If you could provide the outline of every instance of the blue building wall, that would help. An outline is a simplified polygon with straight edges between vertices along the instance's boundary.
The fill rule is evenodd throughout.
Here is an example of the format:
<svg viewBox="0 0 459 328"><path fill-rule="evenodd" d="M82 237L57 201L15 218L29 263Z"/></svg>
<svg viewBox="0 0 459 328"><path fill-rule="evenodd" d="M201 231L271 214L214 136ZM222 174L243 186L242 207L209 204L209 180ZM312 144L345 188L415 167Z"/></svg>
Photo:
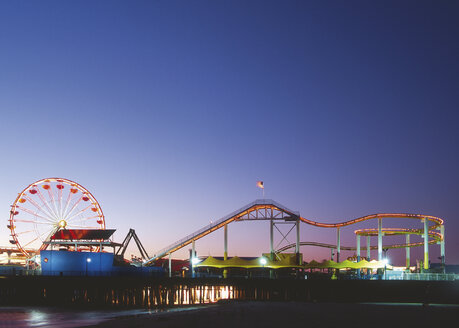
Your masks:
<svg viewBox="0 0 459 328"><path fill-rule="evenodd" d="M20 275L24 275L25 269L23 266L17 265L0 265L0 276L6 275L9 276Z"/></svg>
<svg viewBox="0 0 459 328"><path fill-rule="evenodd" d="M111 276L130 275L153 276L160 276L164 274L164 269L159 267L146 267L124 266L114 266L114 253L80 252L58 251L45 250L40 251L42 275L53 276Z"/></svg>

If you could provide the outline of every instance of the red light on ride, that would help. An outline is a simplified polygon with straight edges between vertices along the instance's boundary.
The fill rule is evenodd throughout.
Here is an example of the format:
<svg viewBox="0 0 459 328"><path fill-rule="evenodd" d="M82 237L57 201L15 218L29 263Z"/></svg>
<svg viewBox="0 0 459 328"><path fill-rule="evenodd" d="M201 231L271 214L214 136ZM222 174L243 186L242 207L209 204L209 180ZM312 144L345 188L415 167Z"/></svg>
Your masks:
<svg viewBox="0 0 459 328"><path fill-rule="evenodd" d="M88 201L89 199L89 198L85 196L81 199L84 201Z"/></svg>
<svg viewBox="0 0 459 328"><path fill-rule="evenodd" d="M42 186L44 188L42 189L49 190L50 189L50 185L46 185L46 184Z"/></svg>
<svg viewBox="0 0 459 328"><path fill-rule="evenodd" d="M13 215L17 215L20 213L17 211L15 211L10 213Z"/></svg>
<svg viewBox="0 0 459 328"><path fill-rule="evenodd" d="M19 200L20 203L25 203L26 201L27 200L22 198L20 199Z"/></svg>
<svg viewBox="0 0 459 328"><path fill-rule="evenodd" d="M48 262L48 258L44 258L44 262L47 263Z"/></svg>
<svg viewBox="0 0 459 328"><path fill-rule="evenodd" d="M103 220L97 220L98 225L99 224L102 224L103 222Z"/></svg>
<svg viewBox="0 0 459 328"><path fill-rule="evenodd" d="M60 184L56 185L56 189L57 188L61 190L64 189L64 185Z"/></svg>
<svg viewBox="0 0 459 328"><path fill-rule="evenodd" d="M70 192L74 194L78 192L78 189L74 188L72 188L71 187Z"/></svg>
<svg viewBox="0 0 459 328"><path fill-rule="evenodd" d="M30 189L29 192L31 194L36 194L37 192L38 191L34 189Z"/></svg>
<svg viewBox="0 0 459 328"><path fill-rule="evenodd" d="M94 212L97 212L98 210L98 209L93 207L93 208L90 209Z"/></svg>

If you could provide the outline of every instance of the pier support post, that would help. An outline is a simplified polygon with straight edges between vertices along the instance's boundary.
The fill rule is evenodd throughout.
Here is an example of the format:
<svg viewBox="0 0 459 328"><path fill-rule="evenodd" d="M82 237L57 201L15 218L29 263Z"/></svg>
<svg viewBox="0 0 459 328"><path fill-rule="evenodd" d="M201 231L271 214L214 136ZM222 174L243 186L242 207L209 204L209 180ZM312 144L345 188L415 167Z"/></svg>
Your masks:
<svg viewBox="0 0 459 328"><path fill-rule="evenodd" d="M172 271L171 258L171 253L169 253L168 263L169 267L169 277L170 279L172 275Z"/></svg>

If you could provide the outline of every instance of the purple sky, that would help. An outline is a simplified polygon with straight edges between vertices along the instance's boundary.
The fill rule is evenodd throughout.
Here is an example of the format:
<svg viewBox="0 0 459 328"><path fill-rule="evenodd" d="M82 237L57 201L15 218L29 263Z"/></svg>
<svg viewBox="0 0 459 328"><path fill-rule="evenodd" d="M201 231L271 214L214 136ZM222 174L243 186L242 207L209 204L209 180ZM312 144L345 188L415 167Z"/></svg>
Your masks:
<svg viewBox="0 0 459 328"><path fill-rule="evenodd" d="M135 229L150 254L261 196L255 181L264 180L266 196L300 212L302 216L322 222L338 222L378 212L408 212L434 215L446 219L446 263L459 263L459 221L459 136L457 107L459 103L459 3L452 1L329 1L325 2L285 1L13 1L0 3L0 134L1 167L0 206L4 214L5 226L0 231L0 245L10 245L6 225L9 209L18 192L37 179L61 176L80 183L94 194L104 211L108 228L116 228L115 239L121 242L130 227ZM269 250L269 224L236 223L229 226L229 255L258 255ZM198 255L221 255L223 251L222 230L196 243ZM335 242L335 231L302 226L302 241ZM329 250L303 247L304 258L321 260L330 256ZM353 229L377 226L375 222L343 230L342 245L355 245ZM404 251L388 251L395 264L403 264ZM438 262L439 245L431 248L431 261ZM387 220L383 226L400 226L399 222ZM422 249L417 249L411 259L421 258ZM404 226L417 227L422 224L410 221ZM188 256L185 248L177 257ZM400 240L386 238L383 243Z"/></svg>

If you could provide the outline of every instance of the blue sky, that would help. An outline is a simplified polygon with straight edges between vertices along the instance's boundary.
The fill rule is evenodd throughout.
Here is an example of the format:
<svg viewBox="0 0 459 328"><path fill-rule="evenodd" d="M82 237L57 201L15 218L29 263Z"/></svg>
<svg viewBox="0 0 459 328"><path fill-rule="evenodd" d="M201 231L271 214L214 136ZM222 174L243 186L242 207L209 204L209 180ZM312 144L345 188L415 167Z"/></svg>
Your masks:
<svg viewBox="0 0 459 328"><path fill-rule="evenodd" d="M46 177L63 177L79 182L93 193L103 207L108 227L118 229L115 236L120 242L130 227L135 228L150 253L262 196L255 181L264 180L267 196L308 217L323 222L337 222L377 212L411 212L440 216L446 220L447 262L459 264L459 243L454 236L458 234L459 157L457 119L459 68L458 24L459 5L451 1L320 2L286 1L13 1L0 3L0 148L2 155L0 201L5 219L18 192L34 181ZM258 255L269 250L268 225L235 224L230 226L230 255ZM199 253L217 255L222 253L222 231L196 244ZM335 232L317 230L303 225L301 239L334 242ZM329 251L304 247L305 258L328 258ZM8 229L0 230L1 245L8 245ZM342 244L354 245L351 227ZM434 257L439 255L438 245L431 250ZM394 257L402 259L403 252L394 252ZM186 249L177 256L186 257Z"/></svg>

